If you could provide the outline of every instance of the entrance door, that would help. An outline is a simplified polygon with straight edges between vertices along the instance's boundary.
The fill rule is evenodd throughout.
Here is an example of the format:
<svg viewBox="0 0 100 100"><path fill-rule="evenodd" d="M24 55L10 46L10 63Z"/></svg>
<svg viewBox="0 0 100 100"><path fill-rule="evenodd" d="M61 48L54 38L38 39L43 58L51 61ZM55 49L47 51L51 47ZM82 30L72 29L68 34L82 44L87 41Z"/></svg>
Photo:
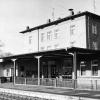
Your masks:
<svg viewBox="0 0 100 100"><path fill-rule="evenodd" d="M56 69L56 65L51 65L51 78L56 78L56 73L57 75Z"/></svg>
<svg viewBox="0 0 100 100"><path fill-rule="evenodd" d="M72 59L70 58L66 58L68 59L64 59L63 66L63 78L66 78L71 79L72 77L72 67L73 69L72 64Z"/></svg>
<svg viewBox="0 0 100 100"><path fill-rule="evenodd" d="M48 78L48 66L49 65L45 64L43 65L42 66L42 74L44 78Z"/></svg>
<svg viewBox="0 0 100 100"><path fill-rule="evenodd" d="M57 75L57 67L55 63L55 61L50 61L42 63L42 74L44 77L45 78L55 78Z"/></svg>

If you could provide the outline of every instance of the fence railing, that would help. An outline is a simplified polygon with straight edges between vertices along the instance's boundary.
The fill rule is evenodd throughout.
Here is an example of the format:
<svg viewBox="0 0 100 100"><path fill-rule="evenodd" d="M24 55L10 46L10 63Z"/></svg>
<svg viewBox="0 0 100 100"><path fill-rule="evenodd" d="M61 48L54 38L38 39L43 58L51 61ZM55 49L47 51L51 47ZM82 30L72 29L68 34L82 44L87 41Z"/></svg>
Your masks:
<svg viewBox="0 0 100 100"><path fill-rule="evenodd" d="M56 82L55 78L41 78L40 81L40 85L47 86L55 86L55 80Z"/></svg>
<svg viewBox="0 0 100 100"><path fill-rule="evenodd" d="M30 78L20 77L16 77L15 82L17 84L25 84L34 85L38 85L38 78Z"/></svg>
<svg viewBox="0 0 100 100"><path fill-rule="evenodd" d="M63 79L49 78L40 78L40 85L45 86L61 87L73 88L86 89L100 90L100 79L95 80L93 79L94 80L90 79L76 79L78 80L70 79ZM24 84L27 85L25 84L30 85L38 85L38 78L30 78L20 77L16 77L16 82L15 80L16 84Z"/></svg>
<svg viewBox="0 0 100 100"><path fill-rule="evenodd" d="M89 89L96 90L100 90L100 79L78 79L77 82L77 88L84 89Z"/></svg>

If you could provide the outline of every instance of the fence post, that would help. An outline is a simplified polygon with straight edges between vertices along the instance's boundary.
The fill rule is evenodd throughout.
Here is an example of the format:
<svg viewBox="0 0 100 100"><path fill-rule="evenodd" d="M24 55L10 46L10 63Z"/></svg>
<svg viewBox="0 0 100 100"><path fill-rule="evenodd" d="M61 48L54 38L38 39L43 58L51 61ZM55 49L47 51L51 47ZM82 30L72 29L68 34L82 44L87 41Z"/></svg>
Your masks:
<svg viewBox="0 0 100 100"><path fill-rule="evenodd" d="M76 79L73 80L74 82L73 81L74 85L74 89L78 88L77 87L77 80Z"/></svg>
<svg viewBox="0 0 100 100"><path fill-rule="evenodd" d="M27 84L26 81L26 77L25 80L25 86Z"/></svg>
<svg viewBox="0 0 100 100"><path fill-rule="evenodd" d="M97 80L95 80L95 87L97 91Z"/></svg>
<svg viewBox="0 0 100 100"><path fill-rule="evenodd" d="M57 79L55 77L55 87L57 87Z"/></svg>
<svg viewBox="0 0 100 100"><path fill-rule="evenodd" d="M91 79L91 89L93 89L93 81Z"/></svg>

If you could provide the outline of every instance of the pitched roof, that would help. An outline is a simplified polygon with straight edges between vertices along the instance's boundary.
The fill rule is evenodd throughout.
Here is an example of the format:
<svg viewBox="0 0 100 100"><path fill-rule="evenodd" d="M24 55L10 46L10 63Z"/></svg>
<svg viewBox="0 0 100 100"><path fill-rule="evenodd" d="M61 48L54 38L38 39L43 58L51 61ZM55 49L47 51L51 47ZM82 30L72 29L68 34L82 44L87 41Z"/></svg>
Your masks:
<svg viewBox="0 0 100 100"><path fill-rule="evenodd" d="M81 13L79 13L75 15L68 16L64 18L58 20L52 21L52 22L41 25L31 28L25 30L20 32L20 33L24 33L22 34L29 32L40 29L53 25L58 24L65 21L69 20L73 20L75 18L86 15L94 17L100 19L100 16L87 11Z"/></svg>

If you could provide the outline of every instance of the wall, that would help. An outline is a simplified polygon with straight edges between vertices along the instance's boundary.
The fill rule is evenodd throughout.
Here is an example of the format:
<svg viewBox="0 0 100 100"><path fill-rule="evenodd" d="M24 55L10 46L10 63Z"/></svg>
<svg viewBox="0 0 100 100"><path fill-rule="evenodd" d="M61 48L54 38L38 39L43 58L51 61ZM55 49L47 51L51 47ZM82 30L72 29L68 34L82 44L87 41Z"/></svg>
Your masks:
<svg viewBox="0 0 100 100"><path fill-rule="evenodd" d="M26 33L25 35L24 33L25 42L24 40L25 46L25 52L28 53L33 52L37 52L38 50L38 30L34 30L34 31Z"/></svg>
<svg viewBox="0 0 100 100"><path fill-rule="evenodd" d="M60 49L68 47L76 47L85 48L87 47L86 42L86 21L85 16L80 16L82 17L78 17L74 19L69 20L53 25L37 30L32 31L25 34L24 33L25 37L25 45L26 45L25 49L26 53L34 52L41 51L49 50ZM39 31L39 35L38 33Z"/></svg>
<svg viewBox="0 0 100 100"><path fill-rule="evenodd" d="M86 25L85 16L81 16L83 17L80 17L70 20L60 23L56 25L54 25L47 27L44 28L39 30L39 51L43 51L47 50L58 49L69 47L75 47L86 48Z"/></svg>
<svg viewBox="0 0 100 100"><path fill-rule="evenodd" d="M77 64L77 78L80 79L84 79L82 80L87 79L99 79L100 77L100 66L99 68L100 64L100 57L96 55L88 55L87 58L85 54L84 53L84 58L82 55L79 59L78 57ZM84 71L84 74L81 73L82 70L81 69L82 65L84 69L83 73ZM82 63L80 65L81 60L83 62L84 61L87 62L82 64ZM95 72L95 74L92 73ZM92 69L95 68L97 69ZM85 68L84 66L85 64Z"/></svg>
<svg viewBox="0 0 100 100"><path fill-rule="evenodd" d="M100 50L100 19L97 18L93 16L88 16L87 19L87 48L96 50Z"/></svg>

